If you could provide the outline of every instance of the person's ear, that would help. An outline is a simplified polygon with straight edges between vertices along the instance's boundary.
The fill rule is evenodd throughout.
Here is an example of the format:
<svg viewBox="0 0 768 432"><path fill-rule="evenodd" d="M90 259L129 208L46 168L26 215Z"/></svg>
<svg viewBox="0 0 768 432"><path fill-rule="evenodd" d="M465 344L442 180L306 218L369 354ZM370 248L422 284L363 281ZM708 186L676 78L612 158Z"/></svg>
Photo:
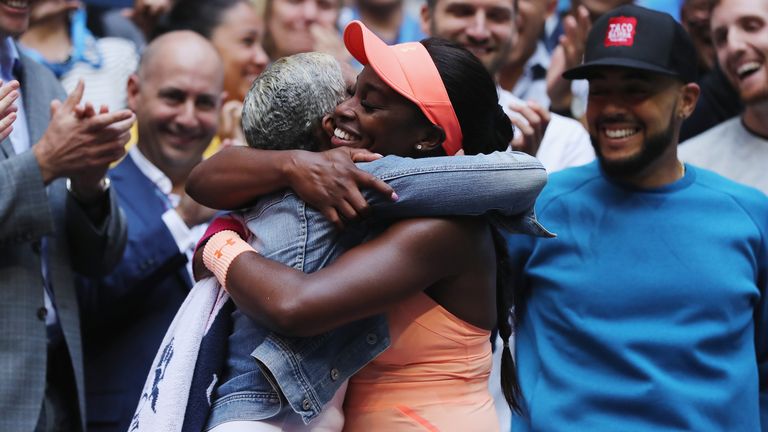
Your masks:
<svg viewBox="0 0 768 432"><path fill-rule="evenodd" d="M139 94L140 90L140 80L137 74L131 74L127 82L127 102L128 108L135 112L138 105Z"/></svg>
<svg viewBox="0 0 768 432"><path fill-rule="evenodd" d="M695 83L688 83L682 86L678 107L678 114L681 118L686 119L692 114L696 107L698 99L700 95L700 87Z"/></svg>
<svg viewBox="0 0 768 432"><path fill-rule="evenodd" d="M419 152L430 153L434 151L442 145L446 138L444 130L439 125L430 125L430 128L425 128L421 138L415 143L415 150Z"/></svg>

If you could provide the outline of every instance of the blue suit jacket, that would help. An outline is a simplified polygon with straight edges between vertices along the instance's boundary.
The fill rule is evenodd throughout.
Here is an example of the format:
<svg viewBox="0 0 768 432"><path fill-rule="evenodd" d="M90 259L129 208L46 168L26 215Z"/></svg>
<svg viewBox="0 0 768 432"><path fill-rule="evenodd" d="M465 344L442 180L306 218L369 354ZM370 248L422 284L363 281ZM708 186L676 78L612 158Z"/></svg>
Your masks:
<svg viewBox="0 0 768 432"><path fill-rule="evenodd" d="M174 239L161 218L167 207L166 201L153 182L143 175L129 155L109 173L121 209L125 212L128 223L128 241L123 260L114 271L104 278L83 280L79 292L83 317L83 337L88 431L126 431L138 401L146 377L165 332L190 289L192 284L185 267L187 259L179 250Z"/></svg>

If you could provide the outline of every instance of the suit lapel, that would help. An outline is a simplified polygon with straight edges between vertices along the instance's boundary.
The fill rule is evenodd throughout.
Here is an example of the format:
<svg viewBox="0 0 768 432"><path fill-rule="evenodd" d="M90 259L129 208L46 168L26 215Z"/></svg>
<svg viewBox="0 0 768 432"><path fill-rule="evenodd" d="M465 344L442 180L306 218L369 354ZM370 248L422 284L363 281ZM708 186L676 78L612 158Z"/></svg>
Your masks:
<svg viewBox="0 0 768 432"><path fill-rule="evenodd" d="M156 185L147 177L141 171L134 161L129 153L118 165L110 170L109 175L119 199L120 204L129 219L129 232L132 226L136 227L139 224L150 225L166 211L166 202L160 196ZM176 273L184 282L187 290L191 289L194 283L187 270L185 265L180 265Z"/></svg>

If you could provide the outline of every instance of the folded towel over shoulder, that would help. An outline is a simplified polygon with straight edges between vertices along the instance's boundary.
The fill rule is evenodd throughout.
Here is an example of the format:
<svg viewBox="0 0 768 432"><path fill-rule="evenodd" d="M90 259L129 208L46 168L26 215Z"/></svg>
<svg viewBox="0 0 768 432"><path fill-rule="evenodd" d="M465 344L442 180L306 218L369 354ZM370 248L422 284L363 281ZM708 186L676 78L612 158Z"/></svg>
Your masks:
<svg viewBox="0 0 768 432"><path fill-rule="evenodd" d="M210 406L210 393L214 387L226 354L227 337L231 329L231 313L233 305L228 296L213 276L196 283L180 308L167 331L153 362L129 429L130 432L175 432L203 430Z"/></svg>

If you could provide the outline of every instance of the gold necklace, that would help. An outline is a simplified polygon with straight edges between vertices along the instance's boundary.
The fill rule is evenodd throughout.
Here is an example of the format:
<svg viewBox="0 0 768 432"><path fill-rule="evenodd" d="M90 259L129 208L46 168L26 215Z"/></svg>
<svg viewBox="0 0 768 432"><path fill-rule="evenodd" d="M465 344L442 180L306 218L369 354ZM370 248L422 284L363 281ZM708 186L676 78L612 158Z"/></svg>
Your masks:
<svg viewBox="0 0 768 432"><path fill-rule="evenodd" d="M680 178L683 178L685 175L686 169L684 163L678 160L678 162L680 169Z"/></svg>

